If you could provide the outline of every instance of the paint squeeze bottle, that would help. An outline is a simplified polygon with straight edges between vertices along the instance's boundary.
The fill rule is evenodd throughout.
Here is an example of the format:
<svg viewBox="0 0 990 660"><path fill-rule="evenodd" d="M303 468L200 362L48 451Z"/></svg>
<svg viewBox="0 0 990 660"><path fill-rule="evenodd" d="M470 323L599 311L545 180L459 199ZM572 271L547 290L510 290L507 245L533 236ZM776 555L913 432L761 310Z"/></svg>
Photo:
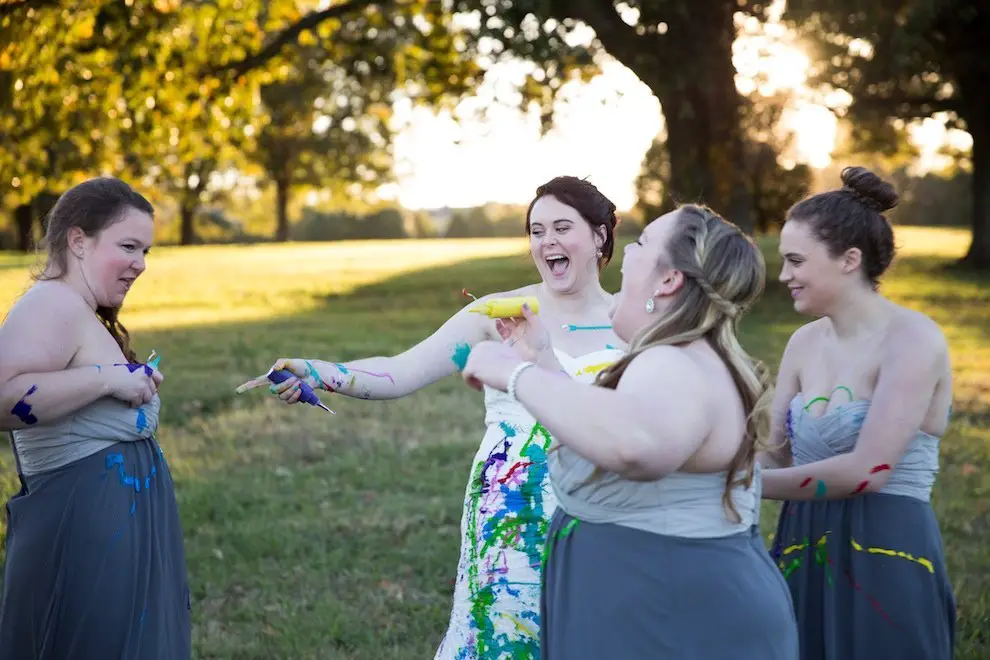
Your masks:
<svg viewBox="0 0 990 660"><path fill-rule="evenodd" d="M312 388L304 381L300 379L299 382L301 393L299 400L306 403L324 409L332 414L336 414L332 410L322 403ZM275 371L272 371L267 374L267 378L274 383L282 383L295 375L288 370L283 369Z"/></svg>
<svg viewBox="0 0 990 660"><path fill-rule="evenodd" d="M539 313L539 304L538 299L534 296L522 296L518 297L512 297L492 299L482 302L478 302L468 310L475 313L484 314L493 319L519 317L523 317L522 306L527 303L532 313Z"/></svg>

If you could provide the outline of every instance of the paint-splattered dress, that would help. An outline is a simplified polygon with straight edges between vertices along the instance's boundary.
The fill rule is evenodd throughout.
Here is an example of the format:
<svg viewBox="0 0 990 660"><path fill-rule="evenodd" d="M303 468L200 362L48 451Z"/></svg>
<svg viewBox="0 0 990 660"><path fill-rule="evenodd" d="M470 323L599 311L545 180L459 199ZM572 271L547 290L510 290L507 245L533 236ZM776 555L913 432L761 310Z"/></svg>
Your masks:
<svg viewBox="0 0 990 660"><path fill-rule="evenodd" d="M880 492L833 500L786 501L783 506L771 552L790 585L799 627L802 660L874 660L880 657L901 660L946 660L951 659L955 625L955 598L946 572L941 534L929 499L938 469L939 438L919 431ZM788 429L795 466L822 460L852 451L869 409L869 401L852 401L816 418L807 412L801 394L791 401L788 416Z"/></svg>
<svg viewBox="0 0 990 660"><path fill-rule="evenodd" d="M113 398L103 398L58 421L13 432L21 489L7 504L6 560L0 615L0 658L40 660L140 659L185 660L191 657L190 600L179 515L170 473L155 437L160 403L157 395L150 403L135 409Z"/></svg>
<svg viewBox="0 0 990 660"><path fill-rule="evenodd" d="M461 549L449 626L435 656L435 660L523 660L539 657L541 570L549 521L556 508L556 500L550 487L546 461L552 438L520 404L502 392L485 388L487 431L475 456L466 490L461 525ZM605 349L574 358L556 349L558 360L573 378L590 383L598 371L623 355L619 349Z"/></svg>

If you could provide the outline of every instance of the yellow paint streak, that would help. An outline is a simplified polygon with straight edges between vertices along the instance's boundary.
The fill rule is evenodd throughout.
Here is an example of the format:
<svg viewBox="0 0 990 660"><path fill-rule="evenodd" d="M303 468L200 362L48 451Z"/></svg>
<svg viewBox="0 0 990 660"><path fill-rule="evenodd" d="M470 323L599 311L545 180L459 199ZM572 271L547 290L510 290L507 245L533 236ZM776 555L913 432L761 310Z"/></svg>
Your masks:
<svg viewBox="0 0 990 660"><path fill-rule="evenodd" d="M916 563L928 569L930 573L934 574L934 570L932 562L926 558L922 557L915 558L913 555L901 551L897 551L889 549L876 547L864 547L851 538L851 544L854 549L858 551L864 551L871 554L880 554L905 559Z"/></svg>
<svg viewBox="0 0 990 660"><path fill-rule="evenodd" d="M588 365L577 371L575 375L595 374L604 369L614 364L614 361L607 362L598 364Z"/></svg>
<svg viewBox="0 0 990 660"><path fill-rule="evenodd" d="M514 622L518 629L524 633L535 636L539 631L527 624L527 623L512 615L507 613L506 616Z"/></svg>

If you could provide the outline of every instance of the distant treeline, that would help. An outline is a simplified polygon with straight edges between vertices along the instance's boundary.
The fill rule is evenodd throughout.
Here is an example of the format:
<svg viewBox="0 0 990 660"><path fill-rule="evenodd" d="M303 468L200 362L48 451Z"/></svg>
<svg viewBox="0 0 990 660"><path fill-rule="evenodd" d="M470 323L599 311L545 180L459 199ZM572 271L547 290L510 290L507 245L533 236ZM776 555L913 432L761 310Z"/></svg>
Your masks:
<svg viewBox="0 0 990 660"><path fill-rule="evenodd" d="M457 209L415 210L387 207L362 211L330 210L304 206L297 210L298 219L290 223L290 241L326 241L382 239L515 237L524 236L525 206L489 204L484 206ZM951 177L929 174L922 177L911 177L900 171L889 174L901 196L901 202L889 215L895 224L966 227L971 216L971 197L968 193L971 175L961 171ZM265 242L272 240L268 222L269 212L258 211L258 204L230 204L223 207L204 208L197 213L201 230L195 240L202 243L242 243ZM165 212L160 217L158 241L162 244L176 243L178 224L175 215ZM620 215L619 235L635 235L642 229L643 213L638 209ZM0 250L12 250L17 247L13 226L0 227Z"/></svg>

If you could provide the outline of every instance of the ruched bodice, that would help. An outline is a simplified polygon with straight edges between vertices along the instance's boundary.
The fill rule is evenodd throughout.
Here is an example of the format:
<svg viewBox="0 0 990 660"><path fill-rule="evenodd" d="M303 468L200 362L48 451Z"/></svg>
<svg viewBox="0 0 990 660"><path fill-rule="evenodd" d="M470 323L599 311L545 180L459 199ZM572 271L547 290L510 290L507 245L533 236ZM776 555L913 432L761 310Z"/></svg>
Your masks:
<svg viewBox="0 0 990 660"><path fill-rule="evenodd" d="M790 402L787 419L788 435L790 440L794 466L822 460L847 453L853 450L870 407L869 400L858 400L840 405L820 416L814 416L807 412L803 396L799 393ZM919 430L910 441L901 459L893 468L886 483L879 492L912 497L928 502L938 472L940 441L937 437Z"/></svg>
<svg viewBox="0 0 990 660"><path fill-rule="evenodd" d="M56 421L46 424L39 424L13 431L14 440L21 471L25 476L58 468L95 453L118 442L131 442L152 437L157 431L161 401L156 394L150 403L135 408L120 400L110 397L104 397Z"/></svg>

